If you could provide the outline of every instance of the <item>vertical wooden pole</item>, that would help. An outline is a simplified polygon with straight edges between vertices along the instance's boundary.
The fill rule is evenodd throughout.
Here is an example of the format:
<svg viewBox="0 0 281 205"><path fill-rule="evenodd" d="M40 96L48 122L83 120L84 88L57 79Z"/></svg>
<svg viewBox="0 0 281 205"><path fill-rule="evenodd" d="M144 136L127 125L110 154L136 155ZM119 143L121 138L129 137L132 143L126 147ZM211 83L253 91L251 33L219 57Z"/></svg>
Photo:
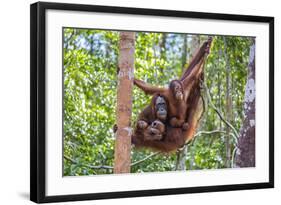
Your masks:
<svg viewBox="0 0 281 205"><path fill-rule="evenodd" d="M118 129L116 134L115 149L114 173L130 173L130 161L131 143L131 139L132 131L130 126L132 109L132 95L134 72L134 57L135 47L134 49L135 41L135 32L121 32L120 35L119 51L120 49L118 64L118 77L117 100L117 112L116 110L117 118L117 125Z"/></svg>

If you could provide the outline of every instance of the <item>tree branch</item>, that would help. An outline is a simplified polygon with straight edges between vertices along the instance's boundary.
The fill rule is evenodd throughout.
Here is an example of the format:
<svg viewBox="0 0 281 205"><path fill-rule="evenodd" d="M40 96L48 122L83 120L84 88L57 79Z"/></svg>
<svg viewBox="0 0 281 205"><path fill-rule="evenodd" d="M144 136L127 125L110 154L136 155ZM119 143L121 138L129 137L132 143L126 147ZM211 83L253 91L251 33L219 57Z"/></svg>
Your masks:
<svg viewBox="0 0 281 205"><path fill-rule="evenodd" d="M154 153L140 160L130 164L131 168L132 167L137 165L161 153L162 152L157 152L155 153ZM83 164L83 166L93 169L113 169L113 167L112 166L104 165L99 165L95 166L86 164ZM80 163L75 160L65 155L64 154L64 158L74 164L78 164Z"/></svg>
<svg viewBox="0 0 281 205"><path fill-rule="evenodd" d="M232 169L234 166L234 162L237 149L237 145L233 150L232 154L231 165Z"/></svg>
<svg viewBox="0 0 281 205"><path fill-rule="evenodd" d="M201 131L197 132L194 136L195 137L199 136L203 134L208 134L206 135L211 134L221 133L225 134L228 132L221 130L214 130L212 131ZM235 140L235 144L237 144L237 140L236 136L232 133L229 133L233 138Z"/></svg>
<svg viewBox="0 0 281 205"><path fill-rule="evenodd" d="M204 81L201 80L202 85L203 85L205 90L206 90L207 97L211 107L213 108L223 122L229 127L233 130L236 140L238 140L239 136L238 132L237 131L234 127L234 126L230 124L227 120L225 120L221 113L215 105L213 104L211 96L208 88Z"/></svg>
<svg viewBox="0 0 281 205"><path fill-rule="evenodd" d="M82 164L83 166L93 169L113 169L113 167L111 166L105 165L101 165L95 166L86 164ZM64 158L69 161L75 164L79 164L80 163L75 160L65 155L64 154Z"/></svg>
<svg viewBox="0 0 281 205"><path fill-rule="evenodd" d="M200 131L195 134L193 139L195 139L198 136L205 134L207 135L219 133L223 133L225 134L226 132L222 130L214 130L212 131ZM162 153L163 152L156 152L138 161L131 163L130 167L132 167L142 163L147 160ZM112 166L104 165L99 165L95 166L87 164L82 164L82 165L91 169L113 169L113 167ZM79 164L79 162L65 155L64 154L64 158L74 164ZM190 141L185 144L184 145L181 149L188 145L191 141ZM231 133L234 138L235 136L235 135Z"/></svg>
<svg viewBox="0 0 281 205"><path fill-rule="evenodd" d="M153 157L161 153L162 152L156 152L146 157L141 160L135 162L131 164L131 168L132 167L141 163L147 160L148 159Z"/></svg>
<svg viewBox="0 0 281 205"><path fill-rule="evenodd" d="M194 137L196 137L203 134L208 134L206 135L210 134L223 133L224 133L225 135L226 131L220 130L214 130L212 131L200 131L195 134Z"/></svg>
<svg viewBox="0 0 281 205"><path fill-rule="evenodd" d="M181 149L190 144L191 142L193 145L196 138L197 137L204 134L207 135L213 134L220 133L226 134L226 131L220 130L214 130L212 131L200 131L195 134L193 140L189 141L186 143L184 145ZM228 133L234 138L235 142L235 146L237 144L237 140L234 134L232 133Z"/></svg>

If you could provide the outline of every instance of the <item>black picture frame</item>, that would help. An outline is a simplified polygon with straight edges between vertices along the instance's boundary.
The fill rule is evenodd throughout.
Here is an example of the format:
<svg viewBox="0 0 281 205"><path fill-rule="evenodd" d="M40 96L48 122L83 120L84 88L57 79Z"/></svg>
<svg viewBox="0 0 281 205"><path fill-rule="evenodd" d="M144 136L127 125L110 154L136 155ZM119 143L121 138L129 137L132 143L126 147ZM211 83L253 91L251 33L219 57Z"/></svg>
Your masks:
<svg viewBox="0 0 281 205"><path fill-rule="evenodd" d="M117 7L90 5L75 4L55 3L40 2L30 5L30 99L30 190L30 200L39 203L50 202L54 202L101 199L163 195L221 191L269 188L274 188L274 17L239 15L235 15L212 13L193 12L137 8ZM209 186L186 188L178 188L151 190L132 191L120 192L97 193L66 195L46 196L45 188L46 186L46 167L45 163L46 155L45 139L46 129L45 125L46 109L46 75L45 42L46 28L46 9L76 11L114 13L159 16L201 19L228 20L254 22L260 22L269 24L269 117L269 182L232 185Z"/></svg>

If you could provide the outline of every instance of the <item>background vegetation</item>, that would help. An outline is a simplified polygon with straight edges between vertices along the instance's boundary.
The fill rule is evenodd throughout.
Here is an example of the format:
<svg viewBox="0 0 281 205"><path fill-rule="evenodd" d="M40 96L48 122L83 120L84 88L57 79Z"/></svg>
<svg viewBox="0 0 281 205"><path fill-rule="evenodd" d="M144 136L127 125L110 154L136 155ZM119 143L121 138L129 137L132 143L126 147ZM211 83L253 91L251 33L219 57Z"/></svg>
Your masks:
<svg viewBox="0 0 281 205"><path fill-rule="evenodd" d="M113 31L78 29L66 28L64 32L64 133L64 175L68 176L102 174L112 173L114 154L114 136L112 128L115 123L115 118L117 75L117 71L119 32ZM249 49L252 39L248 37L220 36L214 36L211 52L205 66L205 81L209 89L213 103L221 112L223 117L227 120L239 131L243 118L243 104L245 88L247 77L247 69L249 54ZM185 34L137 32L135 48L135 76L149 83L166 86L171 80L180 76L183 68L192 56L195 50L208 37L204 35L193 35ZM223 123L206 98L205 103L205 111L198 129L198 136L188 146L185 161L186 169L214 169L231 167L233 152L236 141L233 132ZM148 158L142 162L132 166L131 172L144 172L167 171L175 170L178 154L174 153L170 155L158 154ZM150 97L135 87L133 103L133 124L138 114L150 101ZM132 163L142 160L153 153L149 150L140 150L132 149Z"/></svg>

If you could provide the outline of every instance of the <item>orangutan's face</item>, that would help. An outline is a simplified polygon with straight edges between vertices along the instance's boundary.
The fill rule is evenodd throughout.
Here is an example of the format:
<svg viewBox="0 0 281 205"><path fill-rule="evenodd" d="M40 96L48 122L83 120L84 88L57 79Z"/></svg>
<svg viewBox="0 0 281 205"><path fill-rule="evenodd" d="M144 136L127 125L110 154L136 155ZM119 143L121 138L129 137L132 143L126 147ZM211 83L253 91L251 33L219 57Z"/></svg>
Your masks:
<svg viewBox="0 0 281 205"><path fill-rule="evenodd" d="M183 92L182 87L180 83L176 81L174 81L171 86L172 89L176 99L179 100L183 100Z"/></svg>

